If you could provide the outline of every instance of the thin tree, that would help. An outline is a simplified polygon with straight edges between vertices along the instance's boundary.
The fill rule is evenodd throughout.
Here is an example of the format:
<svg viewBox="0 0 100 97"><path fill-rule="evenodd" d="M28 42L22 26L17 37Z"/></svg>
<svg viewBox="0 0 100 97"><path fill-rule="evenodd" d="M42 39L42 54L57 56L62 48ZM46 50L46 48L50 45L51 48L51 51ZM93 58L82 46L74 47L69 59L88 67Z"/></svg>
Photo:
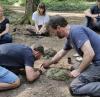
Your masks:
<svg viewBox="0 0 100 97"><path fill-rule="evenodd" d="M25 10L25 14L20 20L20 24L25 24L23 23L28 24L32 24L32 13L37 9L38 3L39 5L40 0L26 0Z"/></svg>

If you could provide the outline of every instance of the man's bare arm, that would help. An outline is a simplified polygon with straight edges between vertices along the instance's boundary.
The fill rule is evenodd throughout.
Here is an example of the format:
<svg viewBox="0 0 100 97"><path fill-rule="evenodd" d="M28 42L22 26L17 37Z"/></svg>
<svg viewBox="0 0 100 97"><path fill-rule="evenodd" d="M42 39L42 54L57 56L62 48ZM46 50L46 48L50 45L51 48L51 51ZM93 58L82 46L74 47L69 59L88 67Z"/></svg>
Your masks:
<svg viewBox="0 0 100 97"><path fill-rule="evenodd" d="M54 64L58 62L58 60L59 62L61 58L66 55L67 51L63 49L62 49L52 58L51 62Z"/></svg>
<svg viewBox="0 0 100 97"><path fill-rule="evenodd" d="M89 40L85 42L81 49L83 52L83 59L78 69L73 70L70 74L71 77L76 77L80 75L80 73L84 71L90 64L93 59L93 58L95 55L93 48L92 48L90 43Z"/></svg>
<svg viewBox="0 0 100 97"><path fill-rule="evenodd" d="M39 71L34 71L33 67L27 66L25 66L26 77L29 82L31 82L35 80L39 77L40 73Z"/></svg>
<svg viewBox="0 0 100 97"><path fill-rule="evenodd" d="M52 64L56 64L59 60L60 62L60 59L68 52L66 50L62 49L49 61L47 61L42 64L42 66L46 69Z"/></svg>
<svg viewBox="0 0 100 97"><path fill-rule="evenodd" d="M83 52L83 59L79 67L79 71L81 72L88 67L93 59L93 58L95 55L94 51L91 45L89 40L87 40L84 44L81 49Z"/></svg>

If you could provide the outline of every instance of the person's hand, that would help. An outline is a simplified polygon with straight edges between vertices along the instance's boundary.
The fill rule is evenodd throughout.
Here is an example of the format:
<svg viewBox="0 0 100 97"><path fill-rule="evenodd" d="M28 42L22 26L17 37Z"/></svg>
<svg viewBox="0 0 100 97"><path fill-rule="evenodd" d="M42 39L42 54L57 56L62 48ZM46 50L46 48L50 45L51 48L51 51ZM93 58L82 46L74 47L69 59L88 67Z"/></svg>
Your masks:
<svg viewBox="0 0 100 97"><path fill-rule="evenodd" d="M42 68L42 65L44 69L48 69L50 65L50 61L48 61L44 62L41 66Z"/></svg>
<svg viewBox="0 0 100 97"><path fill-rule="evenodd" d="M39 30L38 33L40 35L43 33Z"/></svg>
<svg viewBox="0 0 100 97"><path fill-rule="evenodd" d="M75 69L77 70L72 70L74 71L70 72L70 77L76 77L80 75L80 73L78 69Z"/></svg>

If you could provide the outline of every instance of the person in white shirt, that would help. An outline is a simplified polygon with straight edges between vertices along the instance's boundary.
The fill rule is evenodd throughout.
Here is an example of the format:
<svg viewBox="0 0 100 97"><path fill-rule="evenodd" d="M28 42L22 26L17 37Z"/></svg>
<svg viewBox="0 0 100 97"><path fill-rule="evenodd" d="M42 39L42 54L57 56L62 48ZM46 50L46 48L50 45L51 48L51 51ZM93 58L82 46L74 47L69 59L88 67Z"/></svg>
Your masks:
<svg viewBox="0 0 100 97"><path fill-rule="evenodd" d="M34 22L35 26L31 28L33 29L30 31L33 35L38 35L49 36L49 34L46 29L46 24L47 24L49 20L49 16L47 15L46 10L45 4L41 2L41 4L40 2L37 8L37 12L36 10L32 15L32 19Z"/></svg>

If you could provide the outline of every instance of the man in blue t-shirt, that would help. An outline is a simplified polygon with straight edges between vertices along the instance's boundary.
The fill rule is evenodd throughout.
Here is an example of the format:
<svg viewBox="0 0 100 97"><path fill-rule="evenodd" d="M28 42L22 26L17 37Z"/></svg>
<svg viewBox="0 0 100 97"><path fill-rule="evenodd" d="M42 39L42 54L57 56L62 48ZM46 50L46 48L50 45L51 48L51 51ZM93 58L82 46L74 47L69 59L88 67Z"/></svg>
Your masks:
<svg viewBox="0 0 100 97"><path fill-rule="evenodd" d="M16 87L16 82L14 85L14 83L18 78L19 84L17 86L20 84L20 81L17 75L16 76L13 72L17 71L17 74L19 71L19 73L23 70L25 70L26 77L29 82L31 82L38 78L41 72L40 70L35 70L33 67L35 60L39 59L44 52L44 50L43 46L39 45L35 45L33 49L33 45L32 48L31 48L27 46L20 44L10 43L6 43L8 44L4 44L0 45L0 90L9 89L13 88L14 86L15 85ZM13 87L11 87L12 85Z"/></svg>
<svg viewBox="0 0 100 97"><path fill-rule="evenodd" d="M96 31L100 31L100 0L96 0L97 2L97 4L89 9L85 11L85 15L87 19L87 27L88 27L93 30Z"/></svg>
<svg viewBox="0 0 100 97"><path fill-rule="evenodd" d="M45 69L49 67L52 64L54 64L58 62L71 48L75 48L78 53L83 57L83 59L78 68L70 72L70 76L75 78L70 85L70 88L72 95L77 95L75 96L83 95L94 96L100 97L100 64L100 36L96 33L90 29L86 27L79 25L75 25L69 26L66 20L66 19L61 16L52 16L48 24L48 26L51 32L54 32L59 38L63 38L66 37L67 39L64 48L59 51L52 59L43 63L42 65Z"/></svg>

